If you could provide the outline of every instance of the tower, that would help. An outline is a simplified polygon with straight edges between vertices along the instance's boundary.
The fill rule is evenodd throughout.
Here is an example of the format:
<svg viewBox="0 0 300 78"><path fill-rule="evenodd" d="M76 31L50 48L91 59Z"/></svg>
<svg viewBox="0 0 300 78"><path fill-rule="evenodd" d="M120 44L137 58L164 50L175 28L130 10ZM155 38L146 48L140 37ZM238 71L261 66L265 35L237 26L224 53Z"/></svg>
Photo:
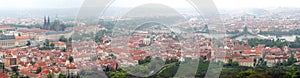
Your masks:
<svg viewBox="0 0 300 78"><path fill-rule="evenodd" d="M60 22L57 15L56 16L56 17L54 21L52 26L53 28L51 30L59 31L60 29Z"/></svg>
<svg viewBox="0 0 300 78"><path fill-rule="evenodd" d="M43 24L45 30L46 29L48 28L47 19L45 15L44 18L44 26Z"/></svg>
<svg viewBox="0 0 300 78"><path fill-rule="evenodd" d="M48 15L47 26L47 30L51 30L50 21L50 17Z"/></svg>
<svg viewBox="0 0 300 78"><path fill-rule="evenodd" d="M50 30L51 26L50 25L50 17L48 16L49 17L44 16L44 29L46 30Z"/></svg>
<svg viewBox="0 0 300 78"><path fill-rule="evenodd" d="M203 32L207 33L211 33L209 31L209 29L207 24L206 23L203 29Z"/></svg>

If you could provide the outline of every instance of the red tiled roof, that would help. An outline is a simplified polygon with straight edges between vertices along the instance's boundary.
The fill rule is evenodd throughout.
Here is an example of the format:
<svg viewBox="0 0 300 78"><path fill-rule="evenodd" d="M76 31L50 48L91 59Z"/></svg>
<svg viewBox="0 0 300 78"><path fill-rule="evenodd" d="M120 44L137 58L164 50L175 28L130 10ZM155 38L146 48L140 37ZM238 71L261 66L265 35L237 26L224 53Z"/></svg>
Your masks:
<svg viewBox="0 0 300 78"><path fill-rule="evenodd" d="M66 45L66 43L64 42L58 41L56 42L51 42L52 44L59 45Z"/></svg>
<svg viewBox="0 0 300 78"><path fill-rule="evenodd" d="M32 68L24 68L20 70L19 71L19 72L28 76L33 77L40 77L42 75L40 74L35 74L28 71L31 70L35 70ZM35 69L36 71L36 68Z"/></svg>
<svg viewBox="0 0 300 78"><path fill-rule="evenodd" d="M61 69L58 67L52 67L50 68L53 72L58 73L59 73Z"/></svg>
<svg viewBox="0 0 300 78"><path fill-rule="evenodd" d="M52 32L49 30L44 30L38 29L28 30L24 30L20 29L22 30L18 30L18 32L28 33L29 32L37 33L48 32Z"/></svg>
<svg viewBox="0 0 300 78"><path fill-rule="evenodd" d="M16 41L17 40L22 39L29 39L29 36L15 36Z"/></svg>
<svg viewBox="0 0 300 78"><path fill-rule="evenodd" d="M13 28L15 27L9 26L0 26L0 28Z"/></svg>
<svg viewBox="0 0 300 78"><path fill-rule="evenodd" d="M69 69L76 69L75 65L73 64L68 64L65 66Z"/></svg>
<svg viewBox="0 0 300 78"><path fill-rule="evenodd" d="M48 69L43 69L41 73L39 74L44 75L45 75L49 73L51 71Z"/></svg>
<svg viewBox="0 0 300 78"><path fill-rule="evenodd" d="M140 54L143 54L145 52L141 50L135 50L137 51L130 53L134 55Z"/></svg>
<svg viewBox="0 0 300 78"><path fill-rule="evenodd" d="M26 67L28 66L26 65L30 63L29 62L19 62L19 65Z"/></svg>
<svg viewBox="0 0 300 78"><path fill-rule="evenodd" d="M8 75L2 72L0 72L0 78L8 78Z"/></svg>
<svg viewBox="0 0 300 78"><path fill-rule="evenodd" d="M233 49L236 50L247 50L251 49L251 46L234 46Z"/></svg>
<svg viewBox="0 0 300 78"><path fill-rule="evenodd" d="M46 66L46 62L38 61L37 61L34 66L37 67L41 67Z"/></svg>
<svg viewBox="0 0 300 78"><path fill-rule="evenodd" d="M116 61L112 59L107 59L109 60L102 60L98 62L102 65L105 64L106 64L110 67L114 68L112 69L117 69L117 62Z"/></svg>
<svg viewBox="0 0 300 78"><path fill-rule="evenodd" d="M127 43L127 46L131 48L134 48L135 46L135 44L133 43Z"/></svg>
<svg viewBox="0 0 300 78"><path fill-rule="evenodd" d="M245 54L262 54L262 51L260 50L246 50L242 53Z"/></svg>
<svg viewBox="0 0 300 78"><path fill-rule="evenodd" d="M255 61L251 58L248 58L244 59L237 59L236 62L253 62Z"/></svg>
<svg viewBox="0 0 300 78"><path fill-rule="evenodd" d="M233 57L240 57L241 55L237 53L230 55Z"/></svg>

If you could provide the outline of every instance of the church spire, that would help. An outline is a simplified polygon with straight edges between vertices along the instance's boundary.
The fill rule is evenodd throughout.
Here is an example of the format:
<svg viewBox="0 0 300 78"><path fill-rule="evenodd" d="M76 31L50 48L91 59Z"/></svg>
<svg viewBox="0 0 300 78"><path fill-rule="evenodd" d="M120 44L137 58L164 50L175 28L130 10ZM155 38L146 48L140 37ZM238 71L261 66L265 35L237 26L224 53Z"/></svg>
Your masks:
<svg viewBox="0 0 300 78"><path fill-rule="evenodd" d="M44 16L44 29L48 29L48 24L46 16Z"/></svg>
<svg viewBox="0 0 300 78"><path fill-rule="evenodd" d="M46 23L50 24L50 17L48 15L48 22Z"/></svg>
<svg viewBox="0 0 300 78"><path fill-rule="evenodd" d="M47 23L47 20L45 15L44 18L44 27Z"/></svg>
<svg viewBox="0 0 300 78"><path fill-rule="evenodd" d="M48 17L47 23L47 27L48 25L47 30L51 30L50 19L49 15Z"/></svg>

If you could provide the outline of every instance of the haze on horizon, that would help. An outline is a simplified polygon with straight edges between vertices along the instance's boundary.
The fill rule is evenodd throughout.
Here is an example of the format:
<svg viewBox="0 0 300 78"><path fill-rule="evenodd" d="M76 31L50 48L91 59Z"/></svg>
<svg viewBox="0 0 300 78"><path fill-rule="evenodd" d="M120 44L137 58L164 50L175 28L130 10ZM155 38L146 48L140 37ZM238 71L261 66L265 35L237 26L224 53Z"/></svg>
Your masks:
<svg viewBox="0 0 300 78"><path fill-rule="evenodd" d="M76 16L81 7L85 0L0 0L0 17L26 17L24 18L31 17L43 17L46 15L53 16L57 15L61 16L72 17ZM114 0L114 2L112 3L110 8L108 8L108 14L111 16L123 15L122 14L129 10L128 9L140 6L144 4L154 3L155 4L160 4L165 5L171 8L177 9L178 11L182 11L182 10L187 12L194 11L194 8L189 4L188 0ZM213 0L216 6L219 10L235 9L240 10L238 9L249 8L262 8L260 9L268 8L289 7L293 7L300 8L300 5L297 4L300 3L300 1L298 0Z"/></svg>
<svg viewBox="0 0 300 78"><path fill-rule="evenodd" d="M85 0L0 0L0 9L41 9L46 8L44 9L50 8L48 9L67 8L79 8L81 5ZM278 7L300 7L300 1L298 0L213 0L218 8L259 8ZM173 7L178 8L183 8L190 7L190 6L186 0L130 0L115 0L115 2L111 4L113 5L111 6L120 7L134 7L139 5L139 3L157 3L162 4Z"/></svg>

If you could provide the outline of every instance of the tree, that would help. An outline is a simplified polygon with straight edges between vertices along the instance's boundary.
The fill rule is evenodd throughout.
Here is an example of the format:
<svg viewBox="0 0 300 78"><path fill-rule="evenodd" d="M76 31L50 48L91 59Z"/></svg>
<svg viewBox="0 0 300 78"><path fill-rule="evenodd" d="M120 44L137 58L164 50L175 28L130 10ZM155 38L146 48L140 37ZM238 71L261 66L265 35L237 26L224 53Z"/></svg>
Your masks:
<svg viewBox="0 0 300 78"><path fill-rule="evenodd" d="M68 59L70 62L74 62L72 61L74 60L72 56L69 56Z"/></svg>
<svg viewBox="0 0 300 78"><path fill-rule="evenodd" d="M300 78L300 71L297 71L293 73L292 77L295 78Z"/></svg>
<svg viewBox="0 0 300 78"><path fill-rule="evenodd" d="M126 78L127 73L124 71L118 71L114 72L110 72L109 74L109 77L114 78Z"/></svg>
<svg viewBox="0 0 300 78"><path fill-rule="evenodd" d="M67 40L70 42L72 42L72 37L71 37Z"/></svg>
<svg viewBox="0 0 300 78"><path fill-rule="evenodd" d="M238 62L234 62L230 65L235 66L239 66L239 63Z"/></svg>
<svg viewBox="0 0 300 78"><path fill-rule="evenodd" d="M233 66L231 64L233 63L232 59L228 59L227 63L229 63L226 65Z"/></svg>
<svg viewBox="0 0 300 78"><path fill-rule="evenodd" d="M17 73L18 69L18 66L14 66L10 68L12 69L12 71L16 73Z"/></svg>
<svg viewBox="0 0 300 78"><path fill-rule="evenodd" d="M93 56L91 60L94 61L99 59L97 58L99 57L95 56L94 57Z"/></svg>
<svg viewBox="0 0 300 78"><path fill-rule="evenodd" d="M207 56L205 56L204 55L203 60L206 60L207 58Z"/></svg>
<svg viewBox="0 0 300 78"><path fill-rule="evenodd" d="M255 67L257 63L257 59L254 59L254 65Z"/></svg>
<svg viewBox="0 0 300 78"><path fill-rule="evenodd" d="M65 47L62 51L62 52L66 52L66 51Z"/></svg>
<svg viewBox="0 0 300 78"><path fill-rule="evenodd" d="M258 61L258 64L256 65L263 66L264 65L264 61L261 57Z"/></svg>
<svg viewBox="0 0 300 78"><path fill-rule="evenodd" d="M94 36L94 41L97 42L103 42L102 38L99 37L99 34L96 34L95 38Z"/></svg>
<svg viewBox="0 0 300 78"><path fill-rule="evenodd" d="M59 74L59 78L66 78L68 77L64 74Z"/></svg>
<svg viewBox="0 0 300 78"><path fill-rule="evenodd" d="M68 42L68 39L63 36L62 35L59 39L59 41L64 42Z"/></svg>
<svg viewBox="0 0 300 78"><path fill-rule="evenodd" d="M138 63L139 65L151 62L151 57L147 56L149 57L147 57L144 59L142 59L138 60Z"/></svg>
<svg viewBox="0 0 300 78"><path fill-rule="evenodd" d="M50 44L50 48L49 46L50 49L54 49L55 44L54 46L54 44Z"/></svg>
<svg viewBox="0 0 300 78"><path fill-rule="evenodd" d="M42 70L42 68L40 67L38 67L35 74L37 74L41 72Z"/></svg>
<svg viewBox="0 0 300 78"><path fill-rule="evenodd" d="M46 38L44 45L45 46L49 46L50 41L47 39Z"/></svg>
<svg viewBox="0 0 300 78"><path fill-rule="evenodd" d="M252 70L248 70L246 71L245 71L238 73L238 77L241 78L246 78L246 77L251 75L256 73Z"/></svg>
<svg viewBox="0 0 300 78"><path fill-rule="evenodd" d="M53 72L49 72L47 76L47 78L54 78L54 73Z"/></svg>
<svg viewBox="0 0 300 78"><path fill-rule="evenodd" d="M30 64L34 66L35 62L36 63L33 59L32 61L31 59Z"/></svg>
<svg viewBox="0 0 300 78"><path fill-rule="evenodd" d="M173 62L178 62L178 59L174 58L170 58L172 59L167 59L165 63L166 64L175 63Z"/></svg>
<svg viewBox="0 0 300 78"><path fill-rule="evenodd" d="M113 57L115 55L112 53L110 53L109 56Z"/></svg>
<svg viewBox="0 0 300 78"><path fill-rule="evenodd" d="M26 46L30 46L31 44L30 40L29 42L28 40Z"/></svg>
<svg viewBox="0 0 300 78"><path fill-rule="evenodd" d="M295 61L294 54L291 54L291 55L288 59L287 65L291 65L295 63L296 59Z"/></svg>
<svg viewBox="0 0 300 78"><path fill-rule="evenodd" d="M289 65L286 60L283 60L283 66L288 66Z"/></svg>

